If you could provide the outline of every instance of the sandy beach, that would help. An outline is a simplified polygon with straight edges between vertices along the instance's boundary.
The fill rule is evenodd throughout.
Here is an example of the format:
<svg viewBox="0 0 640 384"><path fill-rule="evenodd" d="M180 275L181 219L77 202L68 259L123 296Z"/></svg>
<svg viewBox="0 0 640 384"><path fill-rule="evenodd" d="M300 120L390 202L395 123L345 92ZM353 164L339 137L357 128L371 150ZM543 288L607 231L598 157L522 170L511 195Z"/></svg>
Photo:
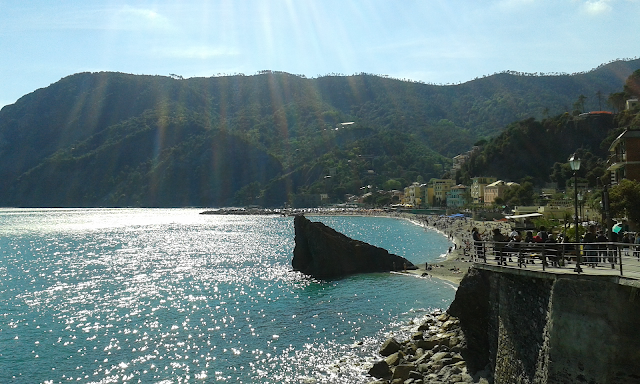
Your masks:
<svg viewBox="0 0 640 384"><path fill-rule="evenodd" d="M481 235L488 236L494 228L499 228L502 233L508 234L510 230L509 224L503 222L475 221L469 218L452 218L446 217L424 216L409 214L402 214L405 218L412 221L428 230L437 231L448 237L454 245L444 258L433 263L417 265L418 269L409 271L407 273L443 279L458 285L471 266L473 262L471 255L472 245L471 228L477 227Z"/></svg>

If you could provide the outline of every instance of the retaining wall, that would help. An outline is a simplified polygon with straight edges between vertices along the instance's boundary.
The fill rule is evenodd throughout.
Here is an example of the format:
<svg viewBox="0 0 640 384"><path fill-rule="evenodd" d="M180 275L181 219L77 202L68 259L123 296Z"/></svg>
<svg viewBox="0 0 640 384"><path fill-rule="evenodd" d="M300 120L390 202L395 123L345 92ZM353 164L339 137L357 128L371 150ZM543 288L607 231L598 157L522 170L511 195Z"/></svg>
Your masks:
<svg viewBox="0 0 640 384"><path fill-rule="evenodd" d="M503 268L485 265L475 265L461 282L454 301L449 308L449 313L459 318L467 339L467 346L463 354L471 370L492 369L496 383L640 383L640 300L637 281L611 276L558 275L550 273Z"/></svg>

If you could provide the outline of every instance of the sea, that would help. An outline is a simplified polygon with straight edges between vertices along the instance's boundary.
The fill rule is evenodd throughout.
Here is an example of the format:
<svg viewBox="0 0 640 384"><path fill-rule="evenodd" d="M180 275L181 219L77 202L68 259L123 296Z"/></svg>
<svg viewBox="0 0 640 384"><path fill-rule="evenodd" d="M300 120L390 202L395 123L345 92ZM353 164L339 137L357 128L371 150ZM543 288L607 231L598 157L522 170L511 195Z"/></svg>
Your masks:
<svg viewBox="0 0 640 384"><path fill-rule="evenodd" d="M409 334L411 322L437 309L446 309L455 296L455 285L442 280L398 273L379 273L355 275L324 282L291 270L294 245L293 217L225 215L201 215L199 209L0 209L0 383L326 383L367 383L367 372L385 338ZM401 218L357 216L307 216L313 221L320 221L346 235L386 249L415 263L437 262L451 245L446 236Z"/></svg>

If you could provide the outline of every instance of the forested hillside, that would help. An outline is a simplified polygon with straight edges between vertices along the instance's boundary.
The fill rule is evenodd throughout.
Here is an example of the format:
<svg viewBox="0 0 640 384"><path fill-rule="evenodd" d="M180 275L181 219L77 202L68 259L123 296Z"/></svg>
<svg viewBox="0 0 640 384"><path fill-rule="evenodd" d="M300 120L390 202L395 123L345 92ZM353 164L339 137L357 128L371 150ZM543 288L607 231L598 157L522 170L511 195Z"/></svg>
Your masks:
<svg viewBox="0 0 640 384"><path fill-rule="evenodd" d="M504 131L484 143L480 151L473 153L455 176L460 182L469 183L473 176L490 176L509 181L518 181L526 179L536 185L542 185L548 182L555 182L561 190L565 187L565 183L573 174L567 161L571 154L576 153L584 161L577 175L591 187L596 187L608 183L606 172L609 147L615 138L626 129L640 129L640 112L636 109L620 111L616 114L596 112L592 113L564 113L554 117L538 120L531 118L509 124ZM640 70L636 70L626 80L618 92L612 94L612 98L624 100L640 97Z"/></svg>
<svg viewBox="0 0 640 384"><path fill-rule="evenodd" d="M217 206L239 204L283 205L293 194L328 193L336 198L346 193L356 193L364 185L380 185L392 177L404 183L440 176L449 165L451 157L470 148L479 139L497 136L512 121L573 111L582 94L580 109L605 109L607 96L620 90L629 74L640 67L640 60L614 62L587 73L573 75L535 76L502 73L458 85L441 86L417 83L364 74L353 76L327 76L314 79L267 71L253 76L242 75L187 79L107 73L79 73L27 95L0 111L0 206Z"/></svg>
<svg viewBox="0 0 640 384"><path fill-rule="evenodd" d="M571 154L576 152L583 161L580 176L586 178L593 187L598 184L597 179L604 174L608 147L613 138L605 142L606 138L620 132L612 115L598 115L578 117L565 114L540 121L532 118L510 124L502 133L485 144L481 151L471 156L470 160L457 175L460 180L468 183L471 177L482 175L490 175L506 181L519 181L525 177L537 185L543 185L548 182L557 182L562 190L565 186L565 181L573 176L567 161Z"/></svg>

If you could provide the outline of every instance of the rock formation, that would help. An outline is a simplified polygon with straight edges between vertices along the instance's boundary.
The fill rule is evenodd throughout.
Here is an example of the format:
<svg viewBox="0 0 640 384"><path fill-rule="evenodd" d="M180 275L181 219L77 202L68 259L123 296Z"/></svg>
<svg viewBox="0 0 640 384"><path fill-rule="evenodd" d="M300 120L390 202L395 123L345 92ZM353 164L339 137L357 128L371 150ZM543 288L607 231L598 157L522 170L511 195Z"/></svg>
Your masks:
<svg viewBox="0 0 640 384"><path fill-rule="evenodd" d="M320 279L329 279L357 273L384 272L393 270L418 269L413 264L403 257L392 254L382 248L377 247L358 240L352 239L319 222L312 222L300 214L294 218L295 236L295 245L292 265L294 269Z"/></svg>

